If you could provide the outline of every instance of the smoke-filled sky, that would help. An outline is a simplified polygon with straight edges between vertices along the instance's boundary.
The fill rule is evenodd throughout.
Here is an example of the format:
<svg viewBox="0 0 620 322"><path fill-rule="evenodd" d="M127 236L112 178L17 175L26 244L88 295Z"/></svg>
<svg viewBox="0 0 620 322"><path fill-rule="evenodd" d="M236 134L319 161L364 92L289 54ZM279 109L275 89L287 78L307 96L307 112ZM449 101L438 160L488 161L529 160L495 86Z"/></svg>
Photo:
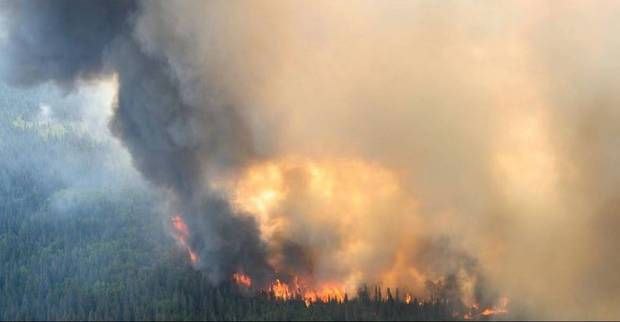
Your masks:
<svg viewBox="0 0 620 322"><path fill-rule="evenodd" d="M192 247L201 256L195 267L208 273L214 283L228 279L233 272L243 271L264 284L279 274L302 276L313 284L343 285L349 291L364 282L398 286L424 295L428 282L457 280L455 290L462 301L485 301L502 294L532 317L619 319L620 292L620 213L620 75L620 2L602 1L197 1L99 2L43 1L0 2L0 70L6 83L21 88L45 85L72 92L96 83L114 87L115 100L103 95L108 108L96 104L81 109L101 136L113 136L130 154L133 166L166 197L165 211L183 216L190 226Z"/></svg>

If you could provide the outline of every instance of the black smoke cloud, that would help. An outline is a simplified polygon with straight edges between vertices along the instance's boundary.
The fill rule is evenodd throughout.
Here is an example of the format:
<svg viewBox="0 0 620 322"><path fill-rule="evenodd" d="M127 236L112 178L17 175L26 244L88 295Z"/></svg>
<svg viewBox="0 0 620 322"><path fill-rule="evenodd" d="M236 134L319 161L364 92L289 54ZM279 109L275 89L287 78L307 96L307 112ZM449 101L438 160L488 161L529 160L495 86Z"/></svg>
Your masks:
<svg viewBox="0 0 620 322"><path fill-rule="evenodd" d="M5 65L4 75L11 82L24 85L33 85L48 81L52 81L64 86L73 86L77 80L97 77L107 71L104 56L109 43L119 34L125 32L129 26L129 18L137 7L135 2L114 0L110 1L75 2L71 1L5 1L0 4L0 9L8 20L7 45L3 49L3 54L11 58Z"/></svg>
<svg viewBox="0 0 620 322"><path fill-rule="evenodd" d="M415 190L429 214L443 204L458 205L469 215L480 212L490 189L478 179L487 172L482 138L486 138L487 122L476 123L476 114L486 121L486 109L460 109L464 102L472 106L485 100L467 96L477 92L475 85L468 88L470 71L455 73L462 64L453 62L442 44L451 42L450 37L424 44L427 35L405 20L392 23L380 16L368 18L364 5L348 3L351 20L342 20L339 9L325 3L304 3L309 10L265 2L128 2L25 1L1 4L8 20L2 72L8 81L23 86L52 82L70 90L81 82L115 76L118 83L117 99L110 127L131 154L134 165L146 179L169 194L170 212L181 212L192 232L190 245L200 256L198 267L206 271L214 282L220 282L238 269L250 274L256 286L271 279L274 274L265 260L275 253L282 256L283 274L291 272L337 278L344 275L338 246L344 247L347 233L338 230L357 226L360 240L370 242L368 255L348 258L369 283L380 282L380 272L393 264L400 238L420 240L445 232L417 221L402 201L410 199L409 190L381 199L349 224L338 226L338 218L347 217L338 201L351 201L346 191L364 183L345 176L341 200L331 199L334 226L312 220L312 215L322 213L324 204L313 205L303 185L309 180L289 179L299 189L277 215L292 222L286 235L266 246L261 239L253 216L240 215L224 193L210 185L264 157L272 150L287 154L313 155L344 153L346 157L368 159L397 170L404 163L422 184ZM433 280L439 280L441 292L457 298L468 280L481 280L479 264L458 247L428 238L427 244L411 245L412 257L402 265L417 266ZM481 231L470 226L470 219L450 218L454 226L471 228L476 238ZM339 173L351 171L349 163L336 164ZM271 132L277 132L278 146L271 142ZM478 283L473 295L482 300ZM410 39L412 45L401 47L403 39ZM426 62L426 55L440 60ZM432 70L433 78L420 72ZM366 195L376 197L375 187ZM302 23L295 22L294 16L304 18ZM335 261L319 261L327 256Z"/></svg>
<svg viewBox="0 0 620 322"><path fill-rule="evenodd" d="M115 76L118 82L118 93L110 128L129 151L134 165L147 180L169 193L170 212L181 212L191 231L190 245L199 255L198 267L207 272L215 283L225 280L234 271L241 270L252 276L255 286L272 280L274 273L266 262L269 255L253 217L237 213L220 191L208 186L218 177L237 170L264 157L265 143L259 149L242 112L248 102L239 99L227 89L231 79L247 83L233 65L220 68L212 66L199 70L199 80L193 79L184 68L200 58L175 52L188 45L156 28L173 23L173 16L163 2L147 3L151 11L143 17L142 25L151 35L145 37L135 28L147 4L131 1L99 1L79 2L63 1L30 1L2 3L8 18L8 35L3 50L7 55L2 71L7 80L18 85L27 86L51 82L69 90L85 81ZM465 267L467 276L478 274L478 268L471 264L467 255L454 253L450 248L430 245L422 259L429 265L423 270L436 271L448 278L443 288L459 295L462 282L454 276ZM315 264L309 246L289 238L282 238L271 251L282 255L283 271L278 272L278 277L286 281L294 274L312 275ZM228 35L229 30L223 26L218 32ZM233 51L238 48L233 44L223 41ZM331 233L334 243L341 237ZM220 57L216 57L211 65L216 65ZM237 76L227 77L226 71Z"/></svg>
<svg viewBox="0 0 620 322"><path fill-rule="evenodd" d="M281 262L295 270L313 264L315 275L338 276L344 259L335 250L357 225L357 237L371 245L367 256L351 256L350 261L371 277L393 263L399 244L387 236L401 236L414 254L402 267L416 266L448 276L470 275L479 280L476 270L483 269L488 282L542 317L618 319L620 294L617 226L620 173L617 169L620 115L618 91L618 1L504 1L500 2L352 1L203 1L93 2L2 2L2 69L7 79L24 86L50 81L70 89L80 82L115 74L119 82L118 104L110 127L131 153L135 165L150 182L172 193L171 208L184 214L195 236L191 245L202 253L202 265L217 280L239 266L267 268L254 222L235 215L227 197L217 190L218 176L235 181L255 161L259 164L300 156L320 165L325 158L344 197L317 203L308 198L302 180L283 178L297 189L272 217L291 222L282 240L268 242L267 249L286 256ZM377 202L357 213L343 211L343 202L352 202L347 191L364 185L348 163L335 162L339 157L377 164L397 174L403 192ZM433 240L444 233L466 254ZM375 197L385 181L379 180L366 195ZM322 216L327 208L332 225L325 229ZM402 199L417 205L410 211ZM476 265L465 255L476 254ZM426 236L431 244L417 243ZM454 289L452 279L443 284ZM317 260L332 257L338 261Z"/></svg>
<svg viewBox="0 0 620 322"><path fill-rule="evenodd" d="M140 10L140 4L133 1L33 1L3 2L0 7L7 18L7 38L2 49L6 56L2 72L6 80L14 84L27 86L51 82L67 89L73 89L79 82L116 75L119 84L117 104L110 128L130 152L135 166L146 179L171 193L173 211L182 212L193 233L190 245L200 253L199 266L206 271L214 282L220 282L236 269L252 272L258 283L267 279L270 272L264 260L266 256L254 222L249 216L235 216L226 201L203 185L206 168L212 171L228 171L253 158L252 147L248 145L243 125L230 105L211 106L199 104L188 104L181 95L178 81L164 56L145 52L133 35L133 19Z"/></svg>

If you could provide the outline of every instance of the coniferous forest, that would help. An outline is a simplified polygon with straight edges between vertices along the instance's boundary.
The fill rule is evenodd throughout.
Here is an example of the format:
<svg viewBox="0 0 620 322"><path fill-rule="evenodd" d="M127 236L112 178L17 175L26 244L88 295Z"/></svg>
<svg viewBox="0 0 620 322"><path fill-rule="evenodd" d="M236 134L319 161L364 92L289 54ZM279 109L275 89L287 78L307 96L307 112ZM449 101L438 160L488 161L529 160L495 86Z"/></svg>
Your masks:
<svg viewBox="0 0 620 322"><path fill-rule="evenodd" d="M0 321L321 320L620 320L620 40L620 1L348 0L0 0Z"/></svg>
<svg viewBox="0 0 620 322"><path fill-rule="evenodd" d="M68 96L54 89L44 86L20 96L10 88L0 87L0 103L9 107L0 111L0 210L0 320L430 320L452 319L449 305L441 300L426 302L415 300L406 305L402 299L377 295L381 290L375 287L362 288L358 296L341 303L333 301L306 306L303 300L277 300L268 292L256 294L242 294L236 286L226 283L214 287L202 272L191 267L185 252L180 249L168 232L165 216L159 212L153 193L118 153L116 142L96 140L92 127L86 127L77 117L75 122L44 118L46 107L40 100L56 104L58 111L69 110L89 99L88 91Z"/></svg>

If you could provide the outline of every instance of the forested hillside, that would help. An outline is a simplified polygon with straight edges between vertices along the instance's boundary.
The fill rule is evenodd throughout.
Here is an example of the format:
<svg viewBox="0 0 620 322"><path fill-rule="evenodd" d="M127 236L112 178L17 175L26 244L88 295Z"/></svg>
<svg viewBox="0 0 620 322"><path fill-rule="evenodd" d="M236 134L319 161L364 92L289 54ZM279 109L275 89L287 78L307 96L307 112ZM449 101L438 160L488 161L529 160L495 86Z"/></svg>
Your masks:
<svg viewBox="0 0 620 322"><path fill-rule="evenodd" d="M212 287L203 273L192 268L184 251L178 247L167 231L167 215L160 213L156 195L132 168L121 147L109 137L101 137L92 126L84 123L81 114L64 116L62 122L50 115L49 107L41 104L40 100L50 100L49 94L34 91L20 95L7 88L0 88L0 146L0 275L0 320L7 320L244 320L286 320L291 319L316 320L451 319L448 305L440 301L429 303L412 302L407 304L397 298L377 300L376 290L362 292L358 298L342 303L316 303L307 308L303 300L279 301L271 293L243 294L231 283ZM75 113L76 105L88 103L88 95L66 97L61 94L53 94L54 113Z"/></svg>

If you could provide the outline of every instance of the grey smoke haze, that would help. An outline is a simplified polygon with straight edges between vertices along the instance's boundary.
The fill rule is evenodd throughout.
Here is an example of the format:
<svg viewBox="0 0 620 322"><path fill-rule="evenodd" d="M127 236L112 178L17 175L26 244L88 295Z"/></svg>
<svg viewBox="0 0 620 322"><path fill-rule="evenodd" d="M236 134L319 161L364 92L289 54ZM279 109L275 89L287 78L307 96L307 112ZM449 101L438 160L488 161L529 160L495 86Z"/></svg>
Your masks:
<svg viewBox="0 0 620 322"><path fill-rule="evenodd" d="M618 318L620 296L618 218L620 175L616 168L620 133L618 38L620 6L611 1L396 2L350 1L326 2L226 1L106 2L1 2L7 28L2 52L7 54L1 67L7 80L24 86L51 81L66 88L115 74L118 79L118 99L110 127L130 152L134 164L147 180L171 193L171 211L181 211L195 233L191 244L201 253L201 265L218 282L237 269L251 270L260 281L271 274L266 261L269 245L265 245L253 217L237 215L226 194L211 185L223 178L236 178L247 166L290 155L318 158L342 157L369 161L398 173L402 194L416 200L416 218L396 205L379 208L390 213L368 222L376 231L369 239L415 233L421 236L412 252L421 270L449 275L463 269L490 286L523 303L534 316L562 318ZM324 209L291 197L280 216L292 221L290 234L279 246L296 255L288 265L294 267L306 257L300 243L311 240L342 245L337 227L318 232L310 219L311 209ZM371 252L363 266L375 271L391 259L394 242L387 240ZM299 187L294 196L305 196L303 174L285 178L286 187ZM408 231L393 223L421 224ZM445 246L438 236L447 236L456 246ZM326 265L327 276L338 276L336 268Z"/></svg>

